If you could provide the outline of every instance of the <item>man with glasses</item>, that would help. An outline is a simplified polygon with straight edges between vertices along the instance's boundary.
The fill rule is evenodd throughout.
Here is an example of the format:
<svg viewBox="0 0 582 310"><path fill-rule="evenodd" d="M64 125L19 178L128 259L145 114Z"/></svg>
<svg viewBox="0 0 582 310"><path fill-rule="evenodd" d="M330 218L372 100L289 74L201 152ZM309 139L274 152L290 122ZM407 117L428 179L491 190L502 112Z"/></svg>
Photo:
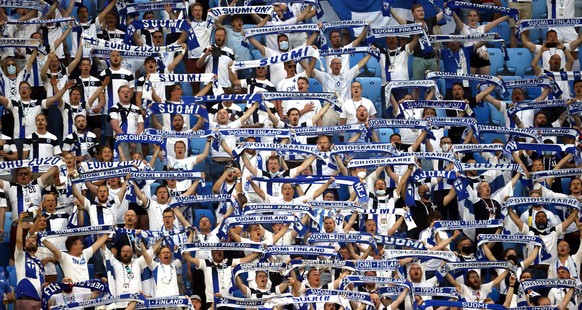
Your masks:
<svg viewBox="0 0 582 310"><path fill-rule="evenodd" d="M36 128L36 116L42 113L42 109L46 109L54 103L59 101L68 88L72 87L75 83L67 83L66 87L60 90L53 96L43 100L40 103L36 100L31 99L31 87L28 82L22 81L19 85L20 100L11 100L0 95L0 104L6 109L12 112L14 119L14 132L13 139L18 151L19 155L23 154L22 150L23 140L34 132ZM26 158L26 156L19 156L19 159Z"/></svg>
<svg viewBox="0 0 582 310"><path fill-rule="evenodd" d="M16 242L16 228L19 223L19 216L22 212L29 211L32 207L36 207L41 203L42 195L42 189L55 183L54 178L55 173L59 170L56 166L51 168L35 180L32 180L32 173L29 167L24 167L16 169L15 174L15 182L8 182L0 179L0 186L6 195L12 207L12 211L11 215L12 219L11 238L10 243L11 255L13 255ZM0 212L0 227L4 227L5 217L4 212ZM32 223L23 223L23 227L27 232Z"/></svg>

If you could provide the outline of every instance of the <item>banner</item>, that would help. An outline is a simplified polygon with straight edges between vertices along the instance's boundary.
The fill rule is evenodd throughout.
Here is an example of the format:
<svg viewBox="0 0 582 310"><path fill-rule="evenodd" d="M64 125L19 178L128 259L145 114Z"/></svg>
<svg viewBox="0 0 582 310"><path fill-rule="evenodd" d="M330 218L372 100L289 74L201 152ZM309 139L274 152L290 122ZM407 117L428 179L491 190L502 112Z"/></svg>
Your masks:
<svg viewBox="0 0 582 310"><path fill-rule="evenodd" d="M319 151L317 146L306 145L292 144L267 143L255 142L244 142L232 150L233 155L235 158L241 155L245 149L249 148L249 149L265 151L275 151L280 152L284 154L302 154L313 155L321 159L324 159Z"/></svg>
<svg viewBox="0 0 582 310"><path fill-rule="evenodd" d="M290 255L313 256L335 256L335 250L333 247L321 246L315 246L293 245L288 246L268 245L266 255Z"/></svg>
<svg viewBox="0 0 582 310"><path fill-rule="evenodd" d="M265 253L265 250L262 244L236 242L238 243L228 243L224 242L220 243L208 243L184 243L179 246L180 252L205 251L217 250L228 251L246 251L258 253Z"/></svg>
<svg viewBox="0 0 582 310"><path fill-rule="evenodd" d="M582 175L582 168L569 168L567 169L537 171L531 172L531 180L533 181L537 181L546 179L550 178L569 177L577 177L581 175Z"/></svg>
<svg viewBox="0 0 582 310"><path fill-rule="evenodd" d="M350 301L360 302L370 306L375 306L372 302L370 294L366 292L362 292L342 290L318 289L308 288L305 293L307 295L324 295L341 296L345 298Z"/></svg>
<svg viewBox="0 0 582 310"><path fill-rule="evenodd" d="M0 45L4 48L8 47L23 48L31 48L36 49L42 54L46 55L47 53L42 44L39 40L32 38L0 38Z"/></svg>
<svg viewBox="0 0 582 310"><path fill-rule="evenodd" d="M107 225L101 225L99 226L91 226L72 228L64 230L55 230L40 232L36 233L42 238L47 237L79 236L91 235L102 234L106 234L114 232L114 227Z"/></svg>
<svg viewBox="0 0 582 310"><path fill-rule="evenodd" d="M365 124L352 124L348 125L344 125L332 126L320 127L316 126L306 127L299 127L291 129L294 136L308 136L329 135L333 135L337 133L367 133L367 129Z"/></svg>
<svg viewBox="0 0 582 310"><path fill-rule="evenodd" d="M331 155L340 154L365 153L367 154L372 153L383 153L391 155L396 155L397 151L391 143L361 143L355 144L352 143L348 144L334 144L334 145L331 151Z"/></svg>
<svg viewBox="0 0 582 310"><path fill-rule="evenodd" d="M396 237L393 236L379 235L378 234L374 236L376 238L377 242L386 246L391 246L403 248L413 248L419 250L426 250L425 245L421 241L413 239Z"/></svg>
<svg viewBox="0 0 582 310"><path fill-rule="evenodd" d="M22 8L31 9L39 11L43 11L46 6L47 8L47 3L40 3L39 1L35 0L0 0L0 7L9 8Z"/></svg>

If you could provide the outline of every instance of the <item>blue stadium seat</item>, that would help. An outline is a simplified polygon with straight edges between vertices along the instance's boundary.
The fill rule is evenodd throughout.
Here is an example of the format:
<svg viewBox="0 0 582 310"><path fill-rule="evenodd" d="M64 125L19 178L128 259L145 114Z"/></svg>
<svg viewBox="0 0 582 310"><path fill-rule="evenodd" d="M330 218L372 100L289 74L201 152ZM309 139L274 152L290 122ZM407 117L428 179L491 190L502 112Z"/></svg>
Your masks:
<svg viewBox="0 0 582 310"><path fill-rule="evenodd" d="M16 287L17 285L17 278L15 269L13 269L8 272L9 277L9 283L12 287Z"/></svg>
<svg viewBox="0 0 582 310"><path fill-rule="evenodd" d="M323 92L323 89L321 83L315 78L309 78L309 91L312 92Z"/></svg>
<svg viewBox="0 0 582 310"><path fill-rule="evenodd" d="M380 64L378 60L377 60L373 57L371 57L367 63L366 65L367 71L374 74L374 76L380 78L382 73Z"/></svg>
<svg viewBox="0 0 582 310"><path fill-rule="evenodd" d="M496 75L503 70L505 64L504 63L504 56L500 48L488 48L487 50L489 54L489 58L491 65L490 70L490 74L492 75Z"/></svg>
<svg viewBox="0 0 582 310"><path fill-rule="evenodd" d="M350 68L356 65L365 55L361 53L355 53L350 55L350 62L349 64ZM360 72L363 72L364 70L365 69L360 69Z"/></svg>
<svg viewBox="0 0 582 310"><path fill-rule="evenodd" d="M199 195L209 195L213 194L212 192L213 182L211 181L207 181L206 183L205 181L205 186L202 185L202 183L199 183L196 193Z"/></svg>
<svg viewBox="0 0 582 310"><path fill-rule="evenodd" d="M205 138L192 138L190 141L190 147L193 154L197 155L203 153L206 145L207 139Z"/></svg>
<svg viewBox="0 0 582 310"><path fill-rule="evenodd" d="M501 22L495 27L488 32L491 33L497 33L502 37L505 42L509 42L510 41L511 31L508 23L506 22ZM501 42L490 42L491 45L495 47L499 47L501 46ZM486 24L485 22L482 24Z"/></svg>
<svg viewBox="0 0 582 310"><path fill-rule="evenodd" d="M11 213L12 212L5 212L5 217L4 232L8 234L7 239L11 238L10 237L10 231L12 226Z"/></svg>
<svg viewBox="0 0 582 310"><path fill-rule="evenodd" d="M544 19L548 18L546 0L533 0L532 3L533 8L532 9L532 19Z"/></svg>
<svg viewBox="0 0 582 310"><path fill-rule="evenodd" d="M381 101L377 101L373 103L376 110L376 116L377 118L381 118L382 116L382 103Z"/></svg>
<svg viewBox="0 0 582 310"><path fill-rule="evenodd" d="M393 129L391 128L379 128L381 129L376 129L375 131L378 137L379 141L385 143L389 143L390 141L390 136L395 133Z"/></svg>
<svg viewBox="0 0 582 310"><path fill-rule="evenodd" d="M213 226L216 224L216 220L214 210L204 209L195 209L194 212L195 212L194 221L195 226L198 226L199 221L202 216L205 216L209 218L210 219Z"/></svg>
<svg viewBox="0 0 582 310"><path fill-rule="evenodd" d="M531 101L532 100L540 96L541 94L541 88L536 87L532 87L527 89L527 99L528 97ZM524 78L534 78L537 76L531 75L525 75Z"/></svg>
<svg viewBox="0 0 582 310"><path fill-rule="evenodd" d="M362 85L362 96L372 101L372 102L381 101L381 78L377 77L357 77L355 80L360 82Z"/></svg>
<svg viewBox="0 0 582 310"><path fill-rule="evenodd" d="M525 48L507 48L509 59L506 63L508 70L513 73L517 76L523 76L529 73L530 74L534 72L531 66L532 56L531 52Z"/></svg>
<svg viewBox="0 0 582 310"><path fill-rule="evenodd" d="M162 185L161 184L157 182L154 182L150 184L150 190L152 194L152 196L155 192L158 186Z"/></svg>

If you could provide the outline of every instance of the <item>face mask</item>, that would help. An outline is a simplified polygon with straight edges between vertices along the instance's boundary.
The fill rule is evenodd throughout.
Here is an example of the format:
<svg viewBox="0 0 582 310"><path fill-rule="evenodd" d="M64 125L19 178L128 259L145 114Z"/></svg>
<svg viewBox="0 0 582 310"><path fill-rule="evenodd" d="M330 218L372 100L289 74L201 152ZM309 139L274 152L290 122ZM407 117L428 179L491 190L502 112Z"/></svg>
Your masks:
<svg viewBox="0 0 582 310"><path fill-rule="evenodd" d="M376 195L379 196L384 196L386 193L386 191L384 190L376 190Z"/></svg>
<svg viewBox="0 0 582 310"><path fill-rule="evenodd" d="M536 223L536 227L540 230L545 230L547 227L547 223Z"/></svg>
<svg viewBox="0 0 582 310"><path fill-rule="evenodd" d="M508 261L517 262L517 256L515 255L508 255L507 258Z"/></svg>
<svg viewBox="0 0 582 310"><path fill-rule="evenodd" d="M11 65L7 66L8 75L9 74L16 74L16 66L14 65Z"/></svg>
<svg viewBox="0 0 582 310"><path fill-rule="evenodd" d="M357 174L358 177L362 179L366 177L367 173L366 175L366 171L359 171Z"/></svg>
<svg viewBox="0 0 582 310"><path fill-rule="evenodd" d="M278 177L280 173L281 172L269 172L272 178Z"/></svg>
<svg viewBox="0 0 582 310"><path fill-rule="evenodd" d="M472 252L472 247L470 246L463 246L461 249L462 253L469 254L473 253Z"/></svg>
<svg viewBox="0 0 582 310"><path fill-rule="evenodd" d="M448 152L451 148L451 144L450 144L446 143L448 144L443 144L442 149L443 152Z"/></svg>
<svg viewBox="0 0 582 310"><path fill-rule="evenodd" d="M288 50L289 46L289 42L287 41L281 41L280 43L279 41L279 46L280 50Z"/></svg>
<svg viewBox="0 0 582 310"><path fill-rule="evenodd" d="M422 197L426 199L430 199L431 197L431 192L429 191L425 191L422 196Z"/></svg>
<svg viewBox="0 0 582 310"><path fill-rule="evenodd" d="M555 152L553 151L543 151L543 155L546 156L553 156Z"/></svg>

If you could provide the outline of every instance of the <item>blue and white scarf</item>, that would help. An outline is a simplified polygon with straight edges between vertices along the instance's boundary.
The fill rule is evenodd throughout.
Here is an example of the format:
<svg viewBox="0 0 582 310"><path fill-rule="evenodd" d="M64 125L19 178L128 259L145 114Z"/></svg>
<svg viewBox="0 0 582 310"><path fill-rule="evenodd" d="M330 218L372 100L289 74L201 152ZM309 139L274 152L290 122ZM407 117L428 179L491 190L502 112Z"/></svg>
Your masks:
<svg viewBox="0 0 582 310"><path fill-rule="evenodd" d="M391 143L364 143L360 144L334 144L333 148L331 151L332 155L338 154L367 153L380 153L393 155L397 155L398 152Z"/></svg>
<svg viewBox="0 0 582 310"><path fill-rule="evenodd" d="M43 11L49 5L46 3L42 3L42 5L39 1L35 0L0 0L0 7L9 8L22 8L31 9L39 11Z"/></svg>
<svg viewBox="0 0 582 310"><path fill-rule="evenodd" d="M435 222L433 227L435 231L460 230L474 228L494 228L503 226L503 222L497 218L493 220L473 220L469 221L459 220L440 220Z"/></svg>
<svg viewBox="0 0 582 310"><path fill-rule="evenodd" d="M187 20L183 19L177 20L136 20L131 23L127 28L124 40L125 44L132 44L132 37L137 29L152 28L171 28L174 33L178 31L175 29L179 29L187 33L188 33L187 45L189 50L199 47L199 43L196 37L194 30L190 25Z"/></svg>
<svg viewBox="0 0 582 310"><path fill-rule="evenodd" d="M523 136L532 138L539 143L543 143L543 138L538 134L537 129L527 128L509 128L497 126L483 125L478 125L477 128L480 133L488 133L507 134L511 136Z"/></svg>
<svg viewBox="0 0 582 310"><path fill-rule="evenodd" d="M0 45L4 48L8 47L23 48L31 48L38 49L39 52L46 55L47 53L42 44L39 40L32 38L0 38Z"/></svg>
<svg viewBox="0 0 582 310"><path fill-rule="evenodd" d="M440 93L439 88L435 80L413 80L411 81L391 81L384 84L385 88L385 98L391 98L391 93L392 89L407 88L433 88L435 91L435 98L442 100L444 97Z"/></svg>
<svg viewBox="0 0 582 310"><path fill-rule="evenodd" d="M310 57L313 58L319 58L319 51L311 46L305 46L296 48L288 52L273 56L272 57L254 60L242 61L235 61L230 69L233 71L261 67L279 63L282 63L293 60L297 62L302 59Z"/></svg>
<svg viewBox="0 0 582 310"><path fill-rule="evenodd" d="M461 1L448 1L446 6L450 10L444 10L444 13L449 16L452 16L452 10L457 9L472 9L489 12L498 13L505 15L508 15L512 17L517 21L518 16L519 12L517 9L513 8L498 6L492 6L485 4L472 3Z"/></svg>
<svg viewBox="0 0 582 310"><path fill-rule="evenodd" d="M371 295L369 293L344 290L319 289L318 289L311 288L306 290L305 294L309 296L310 295L320 295L337 296L341 296L345 298L350 301L359 302L370 306L374 306L374 305L371 299Z"/></svg>
<svg viewBox="0 0 582 310"><path fill-rule="evenodd" d="M116 50L130 52L151 53L170 52L174 52L182 49L182 45L175 44L164 46L135 46L117 42L113 42L88 36L86 34L82 34L82 39L87 43L102 49Z"/></svg>
<svg viewBox="0 0 582 310"><path fill-rule="evenodd" d="M379 49L368 46L359 46L357 47L343 47L335 49L330 49L328 48L319 50L321 58L322 57L336 55L352 54L357 53L365 53L369 54L377 60L381 59L380 58L380 53Z"/></svg>
<svg viewBox="0 0 582 310"><path fill-rule="evenodd" d="M538 236L533 236L518 234L480 234L477 238L477 248L479 249L477 253L477 258L480 259L486 256L485 255L481 247L484 244L491 242L514 243L534 246L540 247L540 257L538 257L538 261L543 261L550 258L551 254L547 252L544 241Z"/></svg>
<svg viewBox="0 0 582 310"><path fill-rule="evenodd" d="M581 174L582 176L582 168L567 168L569 169L550 170L531 172L531 180L533 181L537 181L549 178L572 177L580 177Z"/></svg>
<svg viewBox="0 0 582 310"><path fill-rule="evenodd" d="M521 32L533 29L544 29L548 28L569 27L574 27L582 25L582 18L569 18L565 19L527 19L523 20L516 24L516 35L520 36Z"/></svg>
<svg viewBox="0 0 582 310"><path fill-rule="evenodd" d="M208 10L207 21L206 19L207 24L206 27L210 29L214 26L216 18L225 15L230 15L253 14L266 14L272 16L274 11L273 6L269 5L261 5L257 6L253 6L219 7L215 7Z"/></svg>
<svg viewBox="0 0 582 310"><path fill-rule="evenodd" d="M417 165L416 160L414 156L396 156L392 157L375 158L365 159L353 159L348 163L347 168L367 167L374 166L372 167L382 166L405 165Z"/></svg>
<svg viewBox="0 0 582 310"><path fill-rule="evenodd" d="M461 74L450 72L437 72L433 71L426 74L426 79L445 79L466 80L470 80L479 82L484 83L493 84L497 85L497 90L502 92L503 95L506 96L509 94L505 86L504 81L499 78L495 76L488 75L472 74Z"/></svg>

